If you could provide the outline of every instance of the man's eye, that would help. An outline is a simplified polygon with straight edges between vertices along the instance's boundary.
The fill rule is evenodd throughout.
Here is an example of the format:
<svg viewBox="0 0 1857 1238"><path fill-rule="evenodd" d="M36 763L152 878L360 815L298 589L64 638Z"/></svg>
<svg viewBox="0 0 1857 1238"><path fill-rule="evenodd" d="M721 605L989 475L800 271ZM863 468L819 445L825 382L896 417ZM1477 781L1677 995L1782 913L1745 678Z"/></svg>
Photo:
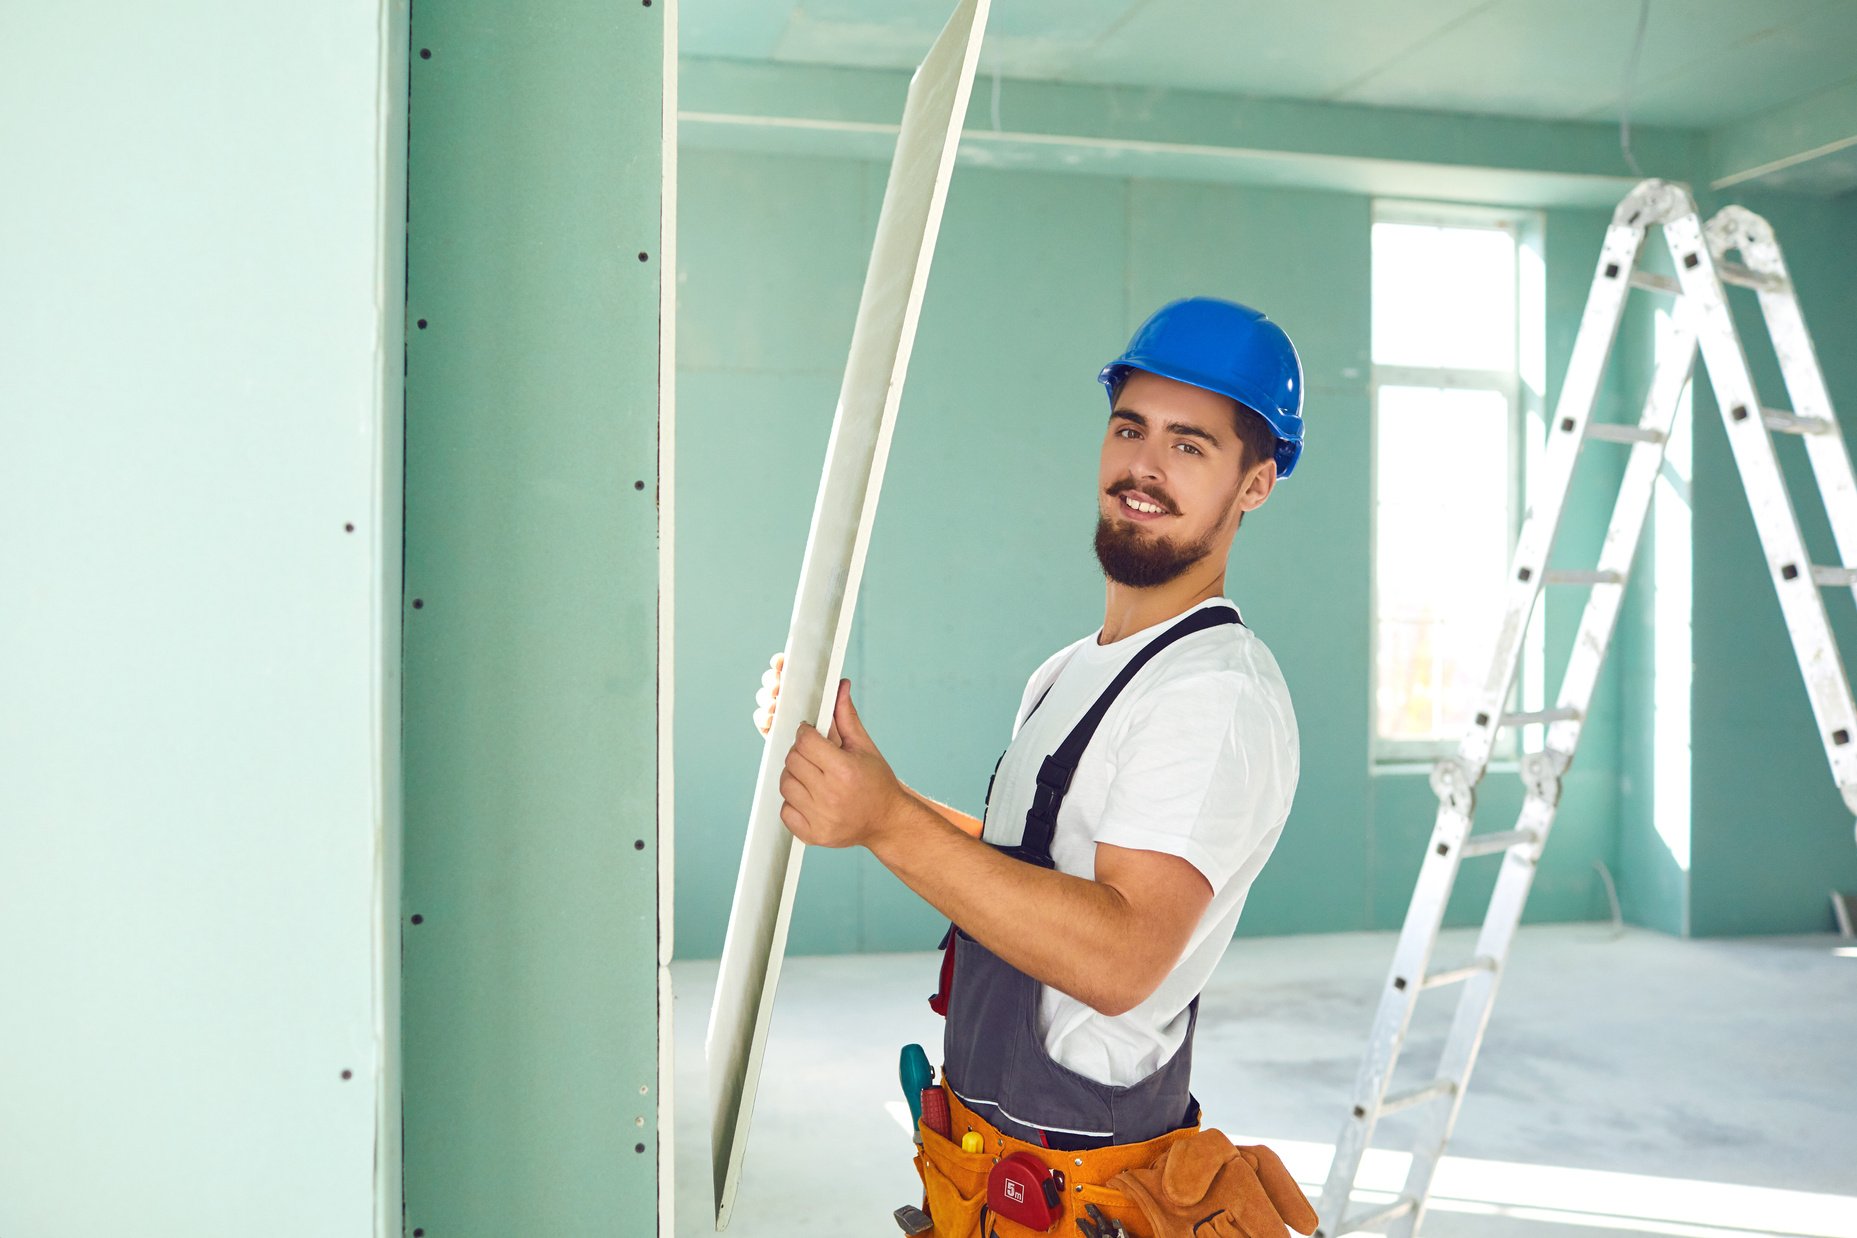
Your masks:
<svg viewBox="0 0 1857 1238"><path fill-rule="evenodd" d="M1116 436L1125 438L1135 436L1136 432L1133 427L1123 426L1116 431Z"/></svg>
<svg viewBox="0 0 1857 1238"><path fill-rule="evenodd" d="M1184 442L1176 445L1187 452L1197 455L1204 454L1193 444Z"/></svg>

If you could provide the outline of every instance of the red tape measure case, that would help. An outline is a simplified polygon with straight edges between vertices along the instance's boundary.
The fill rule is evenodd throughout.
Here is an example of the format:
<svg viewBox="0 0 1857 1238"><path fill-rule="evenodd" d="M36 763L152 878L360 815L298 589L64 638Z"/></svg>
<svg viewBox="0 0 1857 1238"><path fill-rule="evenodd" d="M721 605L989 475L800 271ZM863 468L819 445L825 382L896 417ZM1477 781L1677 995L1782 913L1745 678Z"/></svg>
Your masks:
<svg viewBox="0 0 1857 1238"><path fill-rule="evenodd" d="M995 1164L989 1175L987 1187L988 1205L992 1212L1034 1230L1048 1231L1061 1220L1065 1181L1062 1172L1047 1166L1031 1153L1020 1151L1009 1155Z"/></svg>

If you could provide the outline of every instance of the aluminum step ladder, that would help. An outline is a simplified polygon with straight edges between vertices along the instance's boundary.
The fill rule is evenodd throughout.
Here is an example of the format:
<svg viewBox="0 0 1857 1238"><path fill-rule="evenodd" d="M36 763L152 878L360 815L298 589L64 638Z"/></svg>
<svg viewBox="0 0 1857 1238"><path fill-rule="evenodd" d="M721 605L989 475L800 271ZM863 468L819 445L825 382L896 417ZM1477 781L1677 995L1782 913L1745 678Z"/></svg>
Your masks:
<svg viewBox="0 0 1857 1238"><path fill-rule="evenodd" d="M1437 763L1430 781L1439 801L1436 822L1379 1004L1319 1209L1318 1238L1368 1231L1404 1238L1416 1235L1488 1023L1496 992L1612 635L1683 390L1701 348L1834 777L1849 809L1857 811L1857 711L1819 589L1857 586L1857 482L1781 252L1765 219L1728 206L1704 227L1687 189L1654 179L1639 184L1614 211L1548 435L1538 494L1518 536L1493 662L1474 702L1474 721L1453 756ZM1590 416L1631 288L1675 295L1671 347L1659 362L1636 424L1596 422ZM1629 455L1595 570L1558 572L1547 568L1577 458L1587 441L1626 445ZM1525 636L1544 584L1590 589L1555 706L1532 712L1507 711ZM1476 791L1502 728L1545 726L1545 747L1520 761L1525 797L1515 829L1472 833ZM1460 863L1478 856L1501 856L1501 867L1470 962L1432 971L1432 956ZM1355 1179L1379 1118L1412 1109L1420 1118L1404 1188L1391 1203L1349 1214ZM1810 564L1770 434L1803 435L1842 563L1830 567ZM1435 1077L1419 1087L1387 1093L1420 993L1452 985L1463 986ZM1723 284L1755 288L1793 407L1784 411L1761 406ZM1676 278L1637 269L1647 231L1657 225L1668 248Z"/></svg>

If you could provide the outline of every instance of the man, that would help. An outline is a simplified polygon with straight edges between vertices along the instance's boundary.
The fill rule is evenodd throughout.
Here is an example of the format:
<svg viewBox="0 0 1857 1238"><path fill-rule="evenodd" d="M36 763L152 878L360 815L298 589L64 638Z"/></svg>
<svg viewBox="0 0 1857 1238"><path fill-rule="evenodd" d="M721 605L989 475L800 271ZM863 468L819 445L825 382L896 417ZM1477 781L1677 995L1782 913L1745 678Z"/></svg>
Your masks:
<svg viewBox="0 0 1857 1238"><path fill-rule="evenodd" d="M1247 893L1283 828L1299 772L1298 735L1288 692L1274 659L1223 595L1230 546L1244 515L1262 505L1299 459L1302 437L1300 360L1286 334L1258 311L1226 301L1199 297L1162 307L1100 376L1112 403L1099 464L1095 549L1107 583L1101 630L1059 651L1031 676L980 820L924 798L899 781L860 722L847 682L840 683L830 737L804 725L785 763L782 820L798 840L821 847L862 846L952 921L937 1008L948 1016L943 1074L952 1129L925 1133L919 1162L937 1235L1040 1233L986 1184L1005 1152L1033 1150L1036 1171L1069 1173L1050 1194L1072 1207L1083 1230L1114 1234L1119 1220L1152 1234L1282 1234L1280 1215L1307 1233L1315 1217L1268 1149L1235 1150L1216 1132L1201 1132L1188 1080L1198 996L1230 941ZM760 698L764 730L778 689L778 664Z"/></svg>

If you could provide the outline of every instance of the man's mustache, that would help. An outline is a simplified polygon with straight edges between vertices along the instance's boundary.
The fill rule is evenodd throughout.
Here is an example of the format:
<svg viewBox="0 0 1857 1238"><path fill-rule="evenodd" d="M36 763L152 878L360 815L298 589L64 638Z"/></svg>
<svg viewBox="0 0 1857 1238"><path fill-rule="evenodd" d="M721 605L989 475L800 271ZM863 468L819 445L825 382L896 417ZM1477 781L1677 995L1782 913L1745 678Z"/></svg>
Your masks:
<svg viewBox="0 0 1857 1238"><path fill-rule="evenodd" d="M1110 497L1117 497L1126 492L1139 490L1152 500L1160 505L1170 514L1178 514L1177 506L1168 494L1161 490L1139 486L1132 477L1127 477L1111 485L1106 492Z"/></svg>

